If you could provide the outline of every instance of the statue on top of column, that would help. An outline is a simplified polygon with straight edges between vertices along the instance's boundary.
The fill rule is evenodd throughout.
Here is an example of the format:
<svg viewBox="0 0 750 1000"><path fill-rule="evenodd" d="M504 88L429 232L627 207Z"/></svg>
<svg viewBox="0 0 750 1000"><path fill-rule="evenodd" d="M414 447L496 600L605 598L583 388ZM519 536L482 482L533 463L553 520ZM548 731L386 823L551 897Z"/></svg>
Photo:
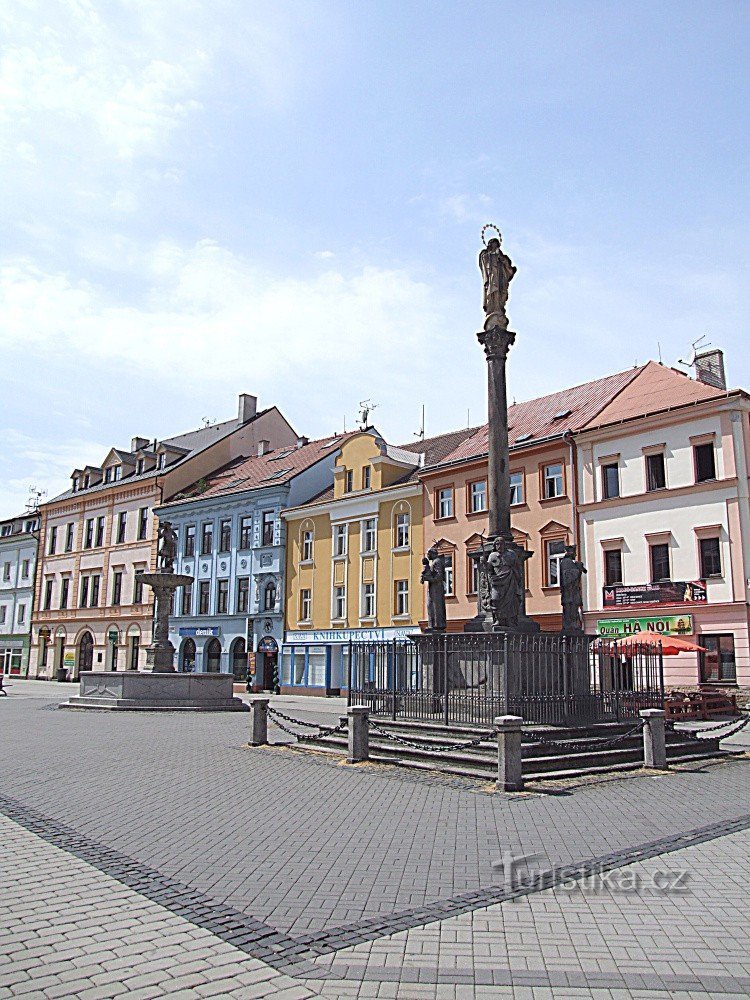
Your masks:
<svg viewBox="0 0 750 1000"><path fill-rule="evenodd" d="M498 236L491 238L479 255L479 267L482 275L484 288L483 297L483 308L487 318L493 317L493 324L507 327L508 321L505 309L507 303L510 283L517 270L510 258L501 250L501 240L498 230ZM485 226L482 232L482 238L484 241L484 232L489 227Z"/></svg>

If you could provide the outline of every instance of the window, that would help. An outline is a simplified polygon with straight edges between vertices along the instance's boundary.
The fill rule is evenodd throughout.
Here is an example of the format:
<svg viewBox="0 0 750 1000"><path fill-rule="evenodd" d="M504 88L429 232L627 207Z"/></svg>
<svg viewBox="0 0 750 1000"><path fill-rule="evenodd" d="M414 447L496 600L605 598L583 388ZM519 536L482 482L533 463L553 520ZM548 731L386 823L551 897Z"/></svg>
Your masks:
<svg viewBox="0 0 750 1000"><path fill-rule="evenodd" d="M601 466L602 485L602 495L604 499L618 498L620 495L619 472L618 463L614 463L606 464Z"/></svg>
<svg viewBox="0 0 750 1000"><path fill-rule="evenodd" d="M405 548L409 546L409 538L410 518L408 512L403 512L396 515L396 529L395 548Z"/></svg>
<svg viewBox="0 0 750 1000"><path fill-rule="evenodd" d="M66 531L65 552L69 552L72 551L74 543L74 533L75 527L74 523L68 523Z"/></svg>
<svg viewBox="0 0 750 1000"><path fill-rule="evenodd" d="M113 481L119 481L122 477L122 466L119 465L114 467L113 472Z"/></svg>
<svg viewBox="0 0 750 1000"><path fill-rule="evenodd" d="M363 618L371 619L375 617L375 585L372 583L363 584L362 591L362 610L361 614Z"/></svg>
<svg viewBox="0 0 750 1000"><path fill-rule="evenodd" d="M562 496L564 492L563 475L563 468L561 463L555 463L544 467L543 497L546 499L556 498Z"/></svg>
<svg viewBox="0 0 750 1000"><path fill-rule="evenodd" d="M347 470L345 474L345 492L349 493L353 491L353 470Z"/></svg>
<svg viewBox="0 0 750 1000"><path fill-rule="evenodd" d="M25 623L26 611L26 604L19 604L17 612L17 621L18 625L22 625Z"/></svg>
<svg viewBox="0 0 750 1000"><path fill-rule="evenodd" d="M30 560L26 559L22 561L22 571L21 573L22 579L28 579L30 575Z"/></svg>
<svg viewBox="0 0 750 1000"><path fill-rule="evenodd" d="M158 464L157 466L158 470L163 470L166 465L166 453L161 452L158 457Z"/></svg>
<svg viewBox="0 0 750 1000"><path fill-rule="evenodd" d="M546 547L547 587L559 587L560 583L560 563L565 553L565 541L561 539L557 539L546 542Z"/></svg>
<svg viewBox="0 0 750 1000"><path fill-rule="evenodd" d="M139 509L138 540L145 540L147 537L148 515L148 507Z"/></svg>
<svg viewBox="0 0 750 1000"><path fill-rule="evenodd" d="M701 683L736 683L736 667L734 641L734 634L701 634L698 638L699 644L705 648L705 652L700 655L700 677Z"/></svg>
<svg viewBox="0 0 750 1000"><path fill-rule="evenodd" d="M716 479L716 471L714 447L712 443L707 443L694 446L695 476L697 482L704 482Z"/></svg>
<svg viewBox="0 0 750 1000"><path fill-rule="evenodd" d="M345 587L341 586L335 586L333 596L333 613L332 617L337 620L345 619L346 615L346 594Z"/></svg>
<svg viewBox="0 0 750 1000"><path fill-rule="evenodd" d="M454 596L454 576L453 555L451 554L441 553L442 555L445 566L445 596Z"/></svg>
<svg viewBox="0 0 750 1000"><path fill-rule="evenodd" d="M2 605L0 608L0 624L3 625L6 623L7 605Z"/></svg>
<svg viewBox="0 0 750 1000"><path fill-rule="evenodd" d="M55 554L57 545L57 526L53 526L50 531L49 541L48 554Z"/></svg>
<svg viewBox="0 0 750 1000"><path fill-rule="evenodd" d="M104 474L104 481L105 483L109 483L111 479L112 475L112 469L110 468L106 468Z"/></svg>
<svg viewBox="0 0 750 1000"><path fill-rule="evenodd" d="M253 521L252 516L246 516L241 518L240 527L240 549L249 549L252 545L252 533Z"/></svg>
<svg viewBox="0 0 750 1000"><path fill-rule="evenodd" d="M479 559L476 557L472 558L473 553L468 553L468 571L467 578L469 585L468 594L477 594L479 583Z"/></svg>
<svg viewBox="0 0 750 1000"><path fill-rule="evenodd" d="M216 614L226 614L228 610L229 580L227 579L221 579L217 581Z"/></svg>
<svg viewBox="0 0 750 1000"><path fill-rule="evenodd" d="M73 477L72 483L72 487L73 491L74 492L78 491L79 487L79 478L76 476L77 477Z"/></svg>
<svg viewBox="0 0 750 1000"><path fill-rule="evenodd" d="M407 580L397 580L395 583L395 616L404 616L409 614L409 584Z"/></svg>
<svg viewBox="0 0 750 1000"><path fill-rule="evenodd" d="M665 466L665 458L663 452L657 452L646 456L647 484L647 491L655 491L666 487Z"/></svg>
<svg viewBox="0 0 750 1000"><path fill-rule="evenodd" d="M453 517L453 505L454 499L452 487L438 489L437 494L437 517L441 519Z"/></svg>
<svg viewBox="0 0 750 1000"><path fill-rule="evenodd" d="M345 556L347 552L347 525L345 524L334 525L334 536L333 541L334 545L333 552L335 557L341 556Z"/></svg>
<svg viewBox="0 0 750 1000"><path fill-rule="evenodd" d="M367 465L362 468L362 489L369 489L371 486L371 465Z"/></svg>
<svg viewBox="0 0 750 1000"><path fill-rule="evenodd" d="M60 604L60 609L67 609L69 596L70 582L70 577L63 577L61 585Z"/></svg>
<svg viewBox="0 0 750 1000"><path fill-rule="evenodd" d="M242 577L237 579L236 613L247 613L249 606L250 577Z"/></svg>
<svg viewBox="0 0 750 1000"><path fill-rule="evenodd" d="M300 621L307 622L311 620L311 589L300 589Z"/></svg>
<svg viewBox="0 0 750 1000"><path fill-rule="evenodd" d="M142 577L145 570L141 568L135 570L134 577L133 604L138 605L143 604L143 582Z"/></svg>
<svg viewBox="0 0 750 1000"><path fill-rule="evenodd" d="M262 517L262 546L269 546L274 544L275 515L273 511L264 511Z"/></svg>
<svg viewBox="0 0 750 1000"><path fill-rule="evenodd" d="M369 552L375 551L376 547L376 540L377 518L369 518L362 522L362 552Z"/></svg>
<svg viewBox="0 0 750 1000"><path fill-rule="evenodd" d="M311 561L313 557L313 530L305 530L302 535L302 561Z"/></svg>
<svg viewBox="0 0 750 1000"><path fill-rule="evenodd" d="M105 516L101 516L97 518L96 525L96 537L95 546L99 547L103 546L104 540Z"/></svg>
<svg viewBox="0 0 750 1000"><path fill-rule="evenodd" d="M225 519L220 521L220 528L219 551L223 553L225 552L229 552L231 548L231 531L232 523L231 519Z"/></svg>
<svg viewBox="0 0 750 1000"><path fill-rule="evenodd" d="M101 578L99 574L91 575L90 588L90 600L89 607L99 607L99 601Z"/></svg>
<svg viewBox="0 0 750 1000"><path fill-rule="evenodd" d="M11 577L11 562L5 562L3 566L3 581L9 582Z"/></svg>
<svg viewBox="0 0 750 1000"><path fill-rule="evenodd" d="M185 616L191 615L192 611L192 584L183 585L182 591L181 608L181 614Z"/></svg>
<svg viewBox="0 0 750 1000"><path fill-rule="evenodd" d="M622 560L622 552L619 548L611 550L606 550L604 554L605 564L605 584L609 586L623 583Z"/></svg>
<svg viewBox="0 0 750 1000"><path fill-rule="evenodd" d="M139 475L143 473L145 469L145 459L141 457L137 459L136 464L136 474Z"/></svg>
<svg viewBox="0 0 750 1000"><path fill-rule="evenodd" d="M199 584L199 608L198 613L201 615L205 615L209 614L210 588L210 581L201 581Z"/></svg>
<svg viewBox="0 0 750 1000"><path fill-rule="evenodd" d="M183 555L186 557L191 557L195 555L195 550L196 528L194 525L188 525L185 529L184 543L183 548Z"/></svg>
<svg viewBox="0 0 750 1000"><path fill-rule="evenodd" d="M510 506L524 504L524 493L523 472L510 472Z"/></svg>
<svg viewBox="0 0 750 1000"><path fill-rule="evenodd" d="M127 522L127 511L121 511L118 516L117 539L117 544L125 543Z"/></svg>
<svg viewBox="0 0 750 1000"><path fill-rule="evenodd" d="M85 530L84 549L89 549L93 547L94 529L94 520L90 518L85 521Z"/></svg>
<svg viewBox="0 0 750 1000"><path fill-rule="evenodd" d="M651 582L662 582L670 580L670 571L669 548L668 544L664 543L650 545Z"/></svg>
<svg viewBox="0 0 750 1000"><path fill-rule="evenodd" d="M83 483L83 487L84 489L88 489L90 485L91 479L90 475L91 474L87 473L84 476Z"/></svg>
<svg viewBox="0 0 750 1000"><path fill-rule="evenodd" d="M482 512L487 510L487 485L486 481L478 481L470 484L469 489L469 512L474 513Z"/></svg>
<svg viewBox="0 0 750 1000"><path fill-rule="evenodd" d="M275 611L277 592L277 586L275 581L268 581L264 589L264 611Z"/></svg>
<svg viewBox="0 0 750 1000"><path fill-rule="evenodd" d="M699 538L700 564L700 572L701 578L714 577L722 576L720 546L719 537Z"/></svg>
<svg viewBox="0 0 750 1000"><path fill-rule="evenodd" d="M136 635L131 637L130 644L131 642L129 665L129 669L134 670L138 670L140 645L140 637Z"/></svg>
<svg viewBox="0 0 750 1000"><path fill-rule="evenodd" d="M52 604L53 582L53 578L48 578L45 582L45 589L43 609L45 610L49 610Z"/></svg>
<svg viewBox="0 0 750 1000"><path fill-rule="evenodd" d="M123 572L118 570L113 572L112 597L111 605L115 606L119 606L121 603L122 588Z"/></svg>
<svg viewBox="0 0 750 1000"><path fill-rule="evenodd" d="M213 522L207 522L202 525L201 542L201 555L210 555L213 551Z"/></svg>

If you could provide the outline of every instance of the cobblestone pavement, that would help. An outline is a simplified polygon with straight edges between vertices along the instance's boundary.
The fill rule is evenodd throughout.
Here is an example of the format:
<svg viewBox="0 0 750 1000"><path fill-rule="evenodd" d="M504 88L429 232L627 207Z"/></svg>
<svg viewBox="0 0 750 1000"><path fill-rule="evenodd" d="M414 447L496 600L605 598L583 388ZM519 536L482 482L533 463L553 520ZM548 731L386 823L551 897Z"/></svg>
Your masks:
<svg viewBox="0 0 750 1000"><path fill-rule="evenodd" d="M372 766L351 767L288 749L247 749L247 715L90 713L55 711L63 686L14 682L0 707L5 753L0 782L0 808L4 850L0 867L0 905L8 904L9 916L0 926L0 996L228 996L538 997L747 996L750 992L746 904L750 826L750 762L743 760L691 771L586 786L562 795L497 795L463 782ZM503 851L540 855L528 868L546 873L528 886L512 887L493 863ZM651 892L653 873L686 871L687 893ZM635 878L626 893L590 881L598 868ZM330 723L339 707L303 706L306 716Z"/></svg>

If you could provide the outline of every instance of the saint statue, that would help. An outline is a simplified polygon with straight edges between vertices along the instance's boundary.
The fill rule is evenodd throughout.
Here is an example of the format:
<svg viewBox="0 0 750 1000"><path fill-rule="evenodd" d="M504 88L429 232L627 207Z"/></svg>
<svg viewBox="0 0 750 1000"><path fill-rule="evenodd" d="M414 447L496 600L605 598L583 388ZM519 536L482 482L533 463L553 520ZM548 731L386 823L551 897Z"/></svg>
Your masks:
<svg viewBox="0 0 750 1000"><path fill-rule="evenodd" d="M576 549L574 545L565 546L565 554L560 563L560 586L563 615L563 632L579 634L584 633L582 590L582 575L587 572L583 563L575 559Z"/></svg>
<svg viewBox="0 0 750 1000"><path fill-rule="evenodd" d="M446 631L446 614L445 597L446 581L445 562L443 558L435 547L431 547L422 562L423 566L420 582L428 585L427 601L428 625L430 631Z"/></svg>
<svg viewBox="0 0 750 1000"><path fill-rule="evenodd" d="M502 251L499 239L495 237L489 240L486 246L479 254L479 265L484 284L483 309L487 317L498 314L498 324L507 327L507 318L505 310L508 298L510 282L516 273L516 268L509 257Z"/></svg>
<svg viewBox="0 0 750 1000"><path fill-rule="evenodd" d="M486 559L487 571L490 587L492 615L495 625L517 626L522 606L524 593L524 575L523 560L520 559L515 545L498 536L494 540L492 549Z"/></svg>
<svg viewBox="0 0 750 1000"><path fill-rule="evenodd" d="M160 521L158 538L159 540L157 562L159 572L168 573L174 573L175 567L175 560L177 556L177 534L169 521Z"/></svg>

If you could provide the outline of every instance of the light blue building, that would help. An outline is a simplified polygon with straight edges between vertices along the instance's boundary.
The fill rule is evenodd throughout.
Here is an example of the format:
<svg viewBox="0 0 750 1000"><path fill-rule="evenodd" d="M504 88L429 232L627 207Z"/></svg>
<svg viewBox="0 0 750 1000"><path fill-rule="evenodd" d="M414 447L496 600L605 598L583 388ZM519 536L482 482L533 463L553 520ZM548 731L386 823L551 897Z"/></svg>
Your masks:
<svg viewBox="0 0 750 1000"><path fill-rule="evenodd" d="M301 505L331 487L340 437L309 442L301 437L295 447L270 451L262 441L255 456L237 459L154 511L160 519L171 522L178 535L177 572L195 577L191 587L177 589L170 625L170 638L177 652L178 670L233 673L238 681L247 680L248 672L256 690L271 690L278 682L278 656L283 636L284 606L285 526L280 513L285 507Z"/></svg>

